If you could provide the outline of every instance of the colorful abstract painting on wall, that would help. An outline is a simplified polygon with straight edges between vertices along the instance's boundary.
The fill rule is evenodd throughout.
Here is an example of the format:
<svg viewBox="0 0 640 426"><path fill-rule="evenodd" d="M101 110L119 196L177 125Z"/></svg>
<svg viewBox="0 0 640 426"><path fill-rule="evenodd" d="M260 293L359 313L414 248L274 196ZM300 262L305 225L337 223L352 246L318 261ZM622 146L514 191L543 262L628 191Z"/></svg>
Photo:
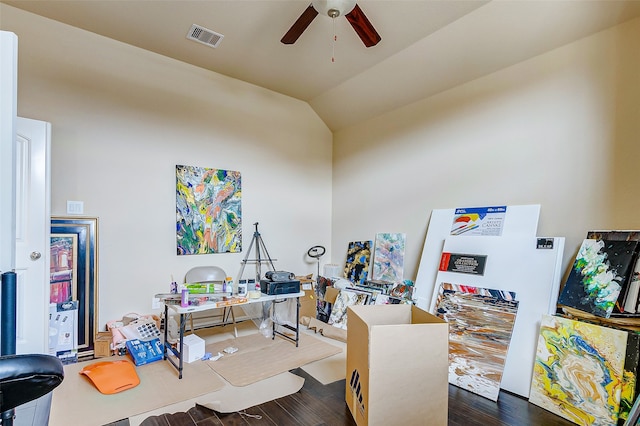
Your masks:
<svg viewBox="0 0 640 426"><path fill-rule="evenodd" d="M374 280L379 280L393 282L401 282L403 278L403 273L404 259L406 235L402 233L378 233L376 235L372 276Z"/></svg>
<svg viewBox="0 0 640 426"><path fill-rule="evenodd" d="M541 323L529 401L549 411L580 425L617 425L623 380L623 372L628 332L555 316L543 315Z"/></svg>
<svg viewBox="0 0 640 426"><path fill-rule="evenodd" d="M634 256L639 243L635 241L613 241L589 239L585 239L581 245L566 283L557 303L587 312L600 317L608 318L614 309L621 291L632 273Z"/></svg>
<svg viewBox="0 0 640 426"><path fill-rule="evenodd" d="M182 255L234 252L240 252L242 244L241 209L241 177L240 172L200 167L176 165L176 206L177 254Z"/></svg>
<svg viewBox="0 0 640 426"><path fill-rule="evenodd" d="M367 277L370 264L371 254L371 249L372 241L357 241L348 243L347 258L345 264L344 273L344 277L357 284L363 284Z"/></svg>
<svg viewBox="0 0 640 426"><path fill-rule="evenodd" d="M435 314L449 323L449 383L470 391L497 402L506 358L516 317L518 305L515 293L511 292L447 283L441 283L435 307Z"/></svg>

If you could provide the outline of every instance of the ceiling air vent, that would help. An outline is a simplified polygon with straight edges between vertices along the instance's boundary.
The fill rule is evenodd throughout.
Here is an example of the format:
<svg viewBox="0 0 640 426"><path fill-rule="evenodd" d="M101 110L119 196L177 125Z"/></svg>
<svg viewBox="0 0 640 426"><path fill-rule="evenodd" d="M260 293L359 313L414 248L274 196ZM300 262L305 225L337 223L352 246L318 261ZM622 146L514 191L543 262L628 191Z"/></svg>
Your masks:
<svg viewBox="0 0 640 426"><path fill-rule="evenodd" d="M200 26L193 24L188 33L187 38L214 48L218 47L218 46L224 37L224 35L215 32Z"/></svg>

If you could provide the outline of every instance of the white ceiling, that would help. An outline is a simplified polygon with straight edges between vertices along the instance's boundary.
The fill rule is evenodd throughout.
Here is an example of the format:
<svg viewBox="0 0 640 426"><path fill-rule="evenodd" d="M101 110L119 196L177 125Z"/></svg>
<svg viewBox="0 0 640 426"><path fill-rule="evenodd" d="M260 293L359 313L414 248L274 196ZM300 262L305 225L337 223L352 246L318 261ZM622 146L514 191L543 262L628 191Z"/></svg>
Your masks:
<svg viewBox="0 0 640 426"><path fill-rule="evenodd" d="M383 38L377 46L366 48L343 16L335 20L337 42L333 43L333 23L331 18L318 15L294 45L283 45L279 40L309 4L308 0L50 0L0 0L6 4L111 38L291 96L308 102L329 127L335 131L503 68L640 15L640 1L592 0L362 0L357 3ZM185 38L193 23L225 35L219 46L215 49Z"/></svg>

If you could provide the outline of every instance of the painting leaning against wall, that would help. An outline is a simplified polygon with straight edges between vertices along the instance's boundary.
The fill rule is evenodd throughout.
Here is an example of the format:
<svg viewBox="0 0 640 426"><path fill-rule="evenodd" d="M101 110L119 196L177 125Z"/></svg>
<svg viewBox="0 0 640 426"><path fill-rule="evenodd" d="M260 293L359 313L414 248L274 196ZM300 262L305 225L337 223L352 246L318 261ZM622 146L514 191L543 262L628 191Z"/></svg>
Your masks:
<svg viewBox="0 0 640 426"><path fill-rule="evenodd" d="M177 254L181 255L241 252L242 238L241 215L241 172L192 166L176 165L176 228Z"/></svg>

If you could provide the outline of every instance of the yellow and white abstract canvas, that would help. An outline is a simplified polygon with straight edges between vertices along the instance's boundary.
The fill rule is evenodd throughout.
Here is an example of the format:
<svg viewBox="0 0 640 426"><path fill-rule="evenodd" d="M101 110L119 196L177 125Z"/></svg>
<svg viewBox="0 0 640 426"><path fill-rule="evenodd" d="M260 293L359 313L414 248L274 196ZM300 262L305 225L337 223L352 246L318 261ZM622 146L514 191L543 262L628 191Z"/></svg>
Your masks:
<svg viewBox="0 0 640 426"><path fill-rule="evenodd" d="M544 315L541 322L529 402L539 406L579 425L617 425L620 403L628 332L554 316Z"/></svg>

